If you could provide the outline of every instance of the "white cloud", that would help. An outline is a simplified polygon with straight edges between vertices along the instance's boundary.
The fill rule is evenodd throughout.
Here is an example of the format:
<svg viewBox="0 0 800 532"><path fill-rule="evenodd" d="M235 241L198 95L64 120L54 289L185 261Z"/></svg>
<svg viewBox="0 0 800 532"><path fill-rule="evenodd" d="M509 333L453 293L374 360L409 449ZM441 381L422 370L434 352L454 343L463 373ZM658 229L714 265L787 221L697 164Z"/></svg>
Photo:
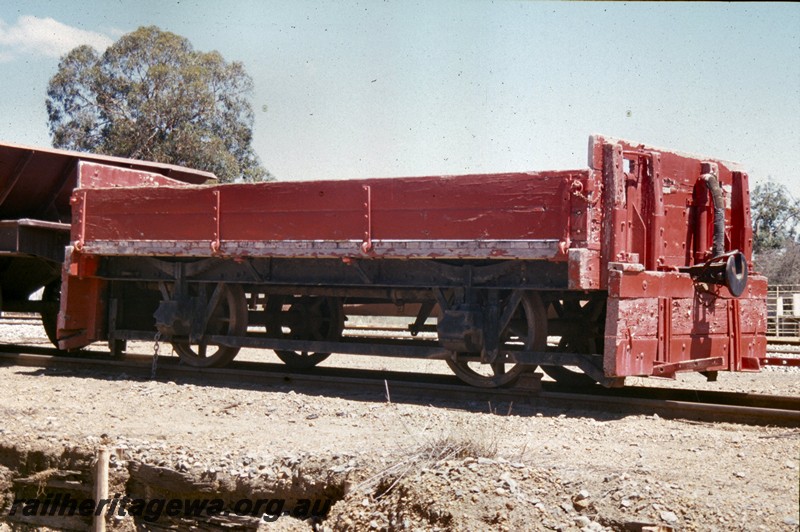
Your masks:
<svg viewBox="0 0 800 532"><path fill-rule="evenodd" d="M101 33L84 30L66 25L51 18L40 18L33 16L20 16L15 25L9 25L0 19L0 62L6 62L16 57L27 55L51 57L58 58L78 46L86 44L102 51L113 43L112 39Z"/></svg>

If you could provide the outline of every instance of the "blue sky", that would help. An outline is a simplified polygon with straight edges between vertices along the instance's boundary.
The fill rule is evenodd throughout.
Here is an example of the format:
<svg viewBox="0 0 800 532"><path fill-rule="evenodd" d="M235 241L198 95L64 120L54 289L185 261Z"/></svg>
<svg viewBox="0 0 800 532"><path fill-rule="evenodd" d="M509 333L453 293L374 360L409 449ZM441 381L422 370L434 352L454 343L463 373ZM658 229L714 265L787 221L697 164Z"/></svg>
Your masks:
<svg viewBox="0 0 800 532"><path fill-rule="evenodd" d="M44 105L47 80L55 73L59 56L78 44L89 43L101 50L121 35L144 25L155 25L188 38L199 51L218 50L228 61L242 61L256 86L251 99L256 113L254 147L265 165L281 180L426 175L579 168L585 167L587 135L598 133L739 162L758 181L770 176L800 195L800 3L563 3L472 0L311 2L295 1L101 1L3 2L0 6L0 141L49 146L50 142Z"/></svg>

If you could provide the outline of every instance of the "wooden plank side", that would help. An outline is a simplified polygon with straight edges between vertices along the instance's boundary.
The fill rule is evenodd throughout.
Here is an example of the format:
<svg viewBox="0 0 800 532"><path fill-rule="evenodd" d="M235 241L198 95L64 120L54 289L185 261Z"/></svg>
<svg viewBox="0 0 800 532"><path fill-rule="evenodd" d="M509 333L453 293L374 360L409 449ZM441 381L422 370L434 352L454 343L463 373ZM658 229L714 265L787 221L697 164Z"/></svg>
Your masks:
<svg viewBox="0 0 800 532"><path fill-rule="evenodd" d="M181 181L151 171L113 166L86 161L78 161L78 188L113 188L123 187L182 186Z"/></svg>
<svg viewBox="0 0 800 532"><path fill-rule="evenodd" d="M210 240L216 232L215 211L216 201L210 188L170 188L140 187L132 189L86 189L77 191L73 199L73 241L90 241L95 239L120 240L152 239L157 240L179 240L200 238Z"/></svg>
<svg viewBox="0 0 800 532"><path fill-rule="evenodd" d="M226 185L211 187L159 187L85 190L76 192L76 205L87 202L85 240L209 240L219 227L220 240L245 241L315 240L332 241L362 239L369 228L373 238L387 240L471 240L560 239L568 235L570 208L570 185L573 179L586 178L587 171L528 173L443 177ZM370 202L365 187L370 187Z"/></svg>

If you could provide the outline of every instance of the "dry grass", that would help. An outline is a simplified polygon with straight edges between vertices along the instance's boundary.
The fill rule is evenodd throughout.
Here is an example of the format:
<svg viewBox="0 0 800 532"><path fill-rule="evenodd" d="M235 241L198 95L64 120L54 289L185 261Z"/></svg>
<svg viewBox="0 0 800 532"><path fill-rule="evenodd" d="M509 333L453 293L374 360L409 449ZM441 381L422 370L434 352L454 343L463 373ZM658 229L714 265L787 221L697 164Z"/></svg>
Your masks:
<svg viewBox="0 0 800 532"><path fill-rule="evenodd" d="M356 486L353 491L363 493L372 492L376 499L386 496L406 477L424 469L433 469L444 461L468 458L492 458L497 455L498 443L495 433L485 434L479 431L470 430L461 422L445 431L432 435L423 430L420 438L412 438L417 441L412 447L404 450L399 460Z"/></svg>

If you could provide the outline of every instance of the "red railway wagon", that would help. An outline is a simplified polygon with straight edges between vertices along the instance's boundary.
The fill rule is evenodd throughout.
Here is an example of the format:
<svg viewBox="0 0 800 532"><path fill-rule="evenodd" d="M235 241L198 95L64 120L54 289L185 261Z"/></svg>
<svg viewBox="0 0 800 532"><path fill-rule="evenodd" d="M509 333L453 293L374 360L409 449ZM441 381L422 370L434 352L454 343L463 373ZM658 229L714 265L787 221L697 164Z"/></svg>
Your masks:
<svg viewBox="0 0 800 532"><path fill-rule="evenodd" d="M118 186L142 184L141 178L151 180L156 176L169 176L177 182L202 183L215 178L213 174L172 165L66 151L0 143L0 310L15 312L36 312L42 315L47 334L55 344L60 280L65 248L70 242L71 205L69 200L75 187L91 186L96 176L85 172L79 176L78 166L85 161L104 165L103 179ZM31 300L31 295L44 288L41 299ZM123 169L134 169L139 171L125 173Z"/></svg>
<svg viewBox="0 0 800 532"><path fill-rule="evenodd" d="M332 353L443 359L462 380L479 387L503 386L538 366L562 383L620 386L626 376L672 376L679 371L758 371L766 352L766 278L748 274L752 243L747 174L731 164L597 136L590 138L588 168L578 170L408 178L193 186L160 177L140 186L116 186L117 175L100 161L78 164L79 185L72 195L71 243L66 254L58 329L59 346L68 350L106 339L115 353L125 349L126 341L159 338L169 341L185 363L205 367L225 365L244 347L273 349L285 363L298 367L312 367ZM404 331L382 338L347 330L345 322L356 314L407 316ZM144 184L149 173L131 169Z"/></svg>

